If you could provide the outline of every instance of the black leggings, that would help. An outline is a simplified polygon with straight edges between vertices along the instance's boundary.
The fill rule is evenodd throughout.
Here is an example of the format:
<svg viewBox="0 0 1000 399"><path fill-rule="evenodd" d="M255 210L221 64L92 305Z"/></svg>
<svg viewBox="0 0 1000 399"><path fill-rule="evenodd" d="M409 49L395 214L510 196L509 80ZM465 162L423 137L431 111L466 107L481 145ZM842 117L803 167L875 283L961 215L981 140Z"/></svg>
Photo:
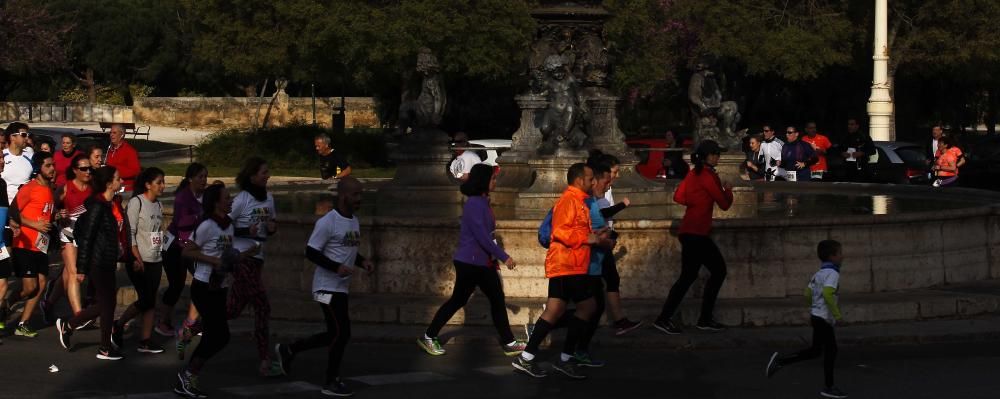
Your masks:
<svg viewBox="0 0 1000 399"><path fill-rule="evenodd" d="M191 265L190 261L182 258L181 253L181 247L174 243L166 252L164 257L163 268L168 281L168 287L164 292L161 299L163 304L171 307L175 306L179 299L186 282L187 273Z"/></svg>
<svg viewBox="0 0 1000 399"><path fill-rule="evenodd" d="M479 266L465 263L455 260L456 280L452 295L438 310L426 332L428 337L437 337L443 327L459 309L465 306L477 287L485 294L490 303L490 308L494 326L497 331L501 344L506 344L514 341L514 337L510 329L502 283L498 271L491 267Z"/></svg>
<svg viewBox="0 0 1000 399"><path fill-rule="evenodd" d="M683 234L679 238L682 248L682 269L679 277L672 287L664 304L658 320L667 321L674 315L683 298L692 284L697 280L699 270L703 264L710 273L710 276L705 286L702 301L702 307L699 321L713 321L713 313L716 300L727 273L727 267L719 249L712 239L706 236Z"/></svg>
<svg viewBox="0 0 1000 399"><path fill-rule="evenodd" d="M617 268L616 260L613 254L610 251L605 254L602 264L602 276L606 284L606 292L620 292L620 277Z"/></svg>
<svg viewBox="0 0 1000 399"><path fill-rule="evenodd" d="M593 337L600 325L600 319L606 307L606 296L604 290L604 284L602 280L602 276L589 276L596 303L596 309L592 318L588 322L588 329L581 336L575 348L566 348L575 351L579 350L585 352L589 351L589 345ZM569 327L570 323L575 316L575 310L567 309L553 327L553 329L567 327ZM572 352L567 352L567 354L572 354Z"/></svg>
<svg viewBox="0 0 1000 399"><path fill-rule="evenodd" d="M138 271L134 270L134 265L127 265L125 268L128 276L136 291L138 298L133 304L138 311L141 312L155 308L155 297L158 291L161 279L163 264L160 262L145 262L143 271Z"/></svg>
<svg viewBox="0 0 1000 399"><path fill-rule="evenodd" d="M198 374L201 368L207 360L220 351L227 345L230 339L230 333L228 324L226 307L227 303L228 289L224 288L211 289L206 282L194 280L191 286L191 299L202 318L203 337L193 353L189 369L193 374Z"/></svg>
<svg viewBox="0 0 1000 399"><path fill-rule="evenodd" d="M351 330L348 309L348 297L347 293L333 292L331 301L329 305L321 303L319 304L323 312L327 328L326 332L314 335L297 341L289 345L289 350L293 353L298 353L302 351L328 346L329 352L326 384L333 383L339 376L339 371L346 347L351 335Z"/></svg>
<svg viewBox="0 0 1000 399"><path fill-rule="evenodd" d="M835 337L834 328L825 320L816 316L811 316L811 323L813 330L813 339L812 346L808 348L786 357L778 359L779 365L786 365L805 360L809 360L824 355L824 370L825 384L827 388L832 387L834 383L833 371L838 350Z"/></svg>
<svg viewBox="0 0 1000 399"><path fill-rule="evenodd" d="M116 304L116 295L117 291L116 280L116 266L112 265L95 265L90 268L89 279L89 285L94 287L94 302L70 319L68 323L70 328L82 325L86 321L99 317L101 332L101 347L107 349L111 347L111 336L114 323L114 315Z"/></svg>

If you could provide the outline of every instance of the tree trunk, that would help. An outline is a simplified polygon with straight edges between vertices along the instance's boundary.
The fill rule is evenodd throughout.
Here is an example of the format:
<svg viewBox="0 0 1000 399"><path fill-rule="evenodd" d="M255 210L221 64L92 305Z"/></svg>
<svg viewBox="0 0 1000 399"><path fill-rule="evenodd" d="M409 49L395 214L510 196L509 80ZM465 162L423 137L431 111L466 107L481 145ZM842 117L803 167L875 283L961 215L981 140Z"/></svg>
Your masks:
<svg viewBox="0 0 1000 399"><path fill-rule="evenodd" d="M94 72L92 68L87 68L85 72L84 82L83 82L87 89L88 102L92 104L97 102L96 99L96 85L94 77Z"/></svg>

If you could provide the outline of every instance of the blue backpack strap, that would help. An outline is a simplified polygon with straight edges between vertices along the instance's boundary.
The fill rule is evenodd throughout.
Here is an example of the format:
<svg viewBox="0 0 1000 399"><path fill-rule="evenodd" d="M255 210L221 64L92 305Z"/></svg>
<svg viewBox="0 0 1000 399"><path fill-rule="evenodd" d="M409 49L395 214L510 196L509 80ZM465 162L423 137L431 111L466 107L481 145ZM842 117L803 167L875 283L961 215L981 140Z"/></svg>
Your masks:
<svg viewBox="0 0 1000 399"><path fill-rule="evenodd" d="M552 227L553 209L550 209L540 225L538 231L538 241L540 245L544 248L549 248L551 243L552 231Z"/></svg>

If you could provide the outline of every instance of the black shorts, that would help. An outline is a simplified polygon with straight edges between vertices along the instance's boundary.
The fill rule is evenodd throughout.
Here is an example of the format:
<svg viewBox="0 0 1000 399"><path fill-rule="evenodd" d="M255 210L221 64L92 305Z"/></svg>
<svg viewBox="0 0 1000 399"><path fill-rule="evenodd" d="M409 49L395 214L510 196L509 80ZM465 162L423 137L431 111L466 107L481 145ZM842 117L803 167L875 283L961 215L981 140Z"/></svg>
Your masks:
<svg viewBox="0 0 1000 399"><path fill-rule="evenodd" d="M591 276L585 275L571 275L555 277L549 279L548 298L557 298L566 301L580 302L592 298L595 294L593 291L593 285Z"/></svg>
<svg viewBox="0 0 1000 399"><path fill-rule="evenodd" d="M40 274L43 275L48 275L49 267L49 258L47 254L40 252L19 248L13 248L12 254L15 276L21 278L28 278L35 277Z"/></svg>
<svg viewBox="0 0 1000 399"><path fill-rule="evenodd" d="M14 272L12 258L8 257L9 258L0 261L0 279L5 279L13 276L13 270Z"/></svg>

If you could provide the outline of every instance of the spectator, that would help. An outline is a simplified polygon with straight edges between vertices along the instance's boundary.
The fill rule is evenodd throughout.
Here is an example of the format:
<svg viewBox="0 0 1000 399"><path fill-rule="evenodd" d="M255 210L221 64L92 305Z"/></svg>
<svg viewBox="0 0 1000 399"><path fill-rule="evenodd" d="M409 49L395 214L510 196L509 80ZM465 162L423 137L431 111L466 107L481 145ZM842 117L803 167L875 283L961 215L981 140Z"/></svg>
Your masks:
<svg viewBox="0 0 1000 399"><path fill-rule="evenodd" d="M747 152L746 167L749 178L753 181L764 181L766 174L766 167L764 161L765 157L761 150L762 137L758 135L750 135L749 145L750 151Z"/></svg>
<svg viewBox="0 0 1000 399"><path fill-rule="evenodd" d="M769 125L764 125L762 129L763 133L763 139L761 143L761 148L760 152L764 155L765 175L766 180L773 181L778 177L783 177L785 173L784 169L780 167L781 163L782 148L785 142L775 136L775 130Z"/></svg>
<svg viewBox="0 0 1000 399"><path fill-rule="evenodd" d="M104 166L104 152L99 146L95 145L87 149L86 153L91 163L92 167L97 168Z"/></svg>
<svg viewBox="0 0 1000 399"><path fill-rule="evenodd" d="M132 193L135 180L141 170L141 167L137 151L124 138L125 132L120 124L114 124L110 130L110 138L111 142L106 153L105 165L114 167L119 173L124 187L123 200Z"/></svg>
<svg viewBox="0 0 1000 399"><path fill-rule="evenodd" d="M811 175L810 166L815 164L818 159L812 145L799 140L799 131L793 126L786 127L786 136L789 142L782 147L781 165L786 171L784 178L789 181L810 181Z"/></svg>
<svg viewBox="0 0 1000 399"><path fill-rule="evenodd" d="M450 164L449 169L453 176L463 182L467 181L472 168L476 164L481 163L482 159L478 156L474 150L456 150L456 157ZM465 132L457 132L453 137L453 147L468 148L469 144L468 138Z"/></svg>
<svg viewBox="0 0 1000 399"><path fill-rule="evenodd" d="M690 168L683 158L683 151L666 151L662 162L665 174L668 179L683 179ZM665 143L667 148L674 149L680 149L674 133L669 129L665 135Z"/></svg>
<svg viewBox="0 0 1000 399"><path fill-rule="evenodd" d="M927 145L925 154L927 157L927 162L929 165L933 165L934 161L938 154L939 140L944 136L944 132L942 127L939 123L931 127L931 140Z"/></svg>
<svg viewBox="0 0 1000 399"><path fill-rule="evenodd" d="M852 182L864 182L870 177L869 157L877 151L869 134L861 131L860 125L856 119L852 118L847 120L847 132L842 141L836 146L840 157L843 161L844 180Z"/></svg>
<svg viewBox="0 0 1000 399"><path fill-rule="evenodd" d="M323 180L332 179L330 178L339 179L350 175L352 171L351 165L332 148L330 136L324 134L320 134L314 138L314 144L320 160L320 173Z"/></svg>
<svg viewBox="0 0 1000 399"><path fill-rule="evenodd" d="M55 182L57 188L61 187L66 184L67 180L66 172L75 156L81 153L76 147L76 136L68 133L61 136L61 151L55 152L54 155L54 162L56 166L56 178Z"/></svg>
<svg viewBox="0 0 1000 399"><path fill-rule="evenodd" d="M944 187L954 185L958 178L959 168L959 160L962 155L961 151L955 144L955 139L948 136L943 136L937 140L938 144L938 155L935 159L935 165L932 170L935 172L936 179L933 183L933 187Z"/></svg>
<svg viewBox="0 0 1000 399"><path fill-rule="evenodd" d="M3 171L0 175L7 184L6 188L9 201L13 203L19 187L27 183L31 177L33 171L32 154L28 154L25 150L25 146L27 138L30 134L28 125L20 122L13 122L6 127L5 134L6 140L8 144L8 148L3 151L5 163L5 167Z"/></svg>
<svg viewBox="0 0 1000 399"><path fill-rule="evenodd" d="M817 162L810 166L811 180L823 180L824 176L828 170L828 165L826 155L832 144L828 137L818 132L817 127L815 122L808 122L805 128L806 136L801 138L803 142L809 143L816 154Z"/></svg>

